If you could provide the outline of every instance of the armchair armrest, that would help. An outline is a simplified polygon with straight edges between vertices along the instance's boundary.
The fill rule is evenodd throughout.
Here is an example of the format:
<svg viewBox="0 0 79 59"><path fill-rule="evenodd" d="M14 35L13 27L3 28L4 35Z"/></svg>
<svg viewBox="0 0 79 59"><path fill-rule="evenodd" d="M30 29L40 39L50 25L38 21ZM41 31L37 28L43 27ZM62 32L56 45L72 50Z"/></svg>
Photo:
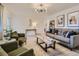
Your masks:
<svg viewBox="0 0 79 59"><path fill-rule="evenodd" d="M13 56L34 56L34 52L33 49L31 49L29 50L23 47L21 47L17 49L8 53L8 55Z"/></svg>
<svg viewBox="0 0 79 59"><path fill-rule="evenodd" d="M75 47L79 46L79 35L74 35L70 37L70 42L71 48L75 48Z"/></svg>
<svg viewBox="0 0 79 59"><path fill-rule="evenodd" d="M35 56L34 51L33 49L29 49L31 50L26 50L23 52L17 55L20 56Z"/></svg>

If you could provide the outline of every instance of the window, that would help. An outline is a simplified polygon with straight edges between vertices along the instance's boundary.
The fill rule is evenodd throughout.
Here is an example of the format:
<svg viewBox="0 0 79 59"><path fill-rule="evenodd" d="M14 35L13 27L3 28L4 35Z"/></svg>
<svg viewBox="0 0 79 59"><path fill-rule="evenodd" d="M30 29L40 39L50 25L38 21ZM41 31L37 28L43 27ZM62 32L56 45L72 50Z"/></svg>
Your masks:
<svg viewBox="0 0 79 59"><path fill-rule="evenodd" d="M0 18L0 32L2 32L2 26L1 15Z"/></svg>
<svg viewBox="0 0 79 59"><path fill-rule="evenodd" d="M11 29L11 20L9 16L7 18L7 31L10 31Z"/></svg>

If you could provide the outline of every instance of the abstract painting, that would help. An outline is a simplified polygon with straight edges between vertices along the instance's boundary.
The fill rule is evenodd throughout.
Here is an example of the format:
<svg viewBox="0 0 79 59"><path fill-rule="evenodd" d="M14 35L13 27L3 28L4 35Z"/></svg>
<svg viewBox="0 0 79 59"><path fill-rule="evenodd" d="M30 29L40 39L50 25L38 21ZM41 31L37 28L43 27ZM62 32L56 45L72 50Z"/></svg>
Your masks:
<svg viewBox="0 0 79 59"><path fill-rule="evenodd" d="M79 12L76 11L76 12L69 13L68 15L68 19L67 20L68 26L79 26Z"/></svg>
<svg viewBox="0 0 79 59"><path fill-rule="evenodd" d="M65 16L63 15L61 15L57 17L57 26L59 26L63 27L65 22Z"/></svg>

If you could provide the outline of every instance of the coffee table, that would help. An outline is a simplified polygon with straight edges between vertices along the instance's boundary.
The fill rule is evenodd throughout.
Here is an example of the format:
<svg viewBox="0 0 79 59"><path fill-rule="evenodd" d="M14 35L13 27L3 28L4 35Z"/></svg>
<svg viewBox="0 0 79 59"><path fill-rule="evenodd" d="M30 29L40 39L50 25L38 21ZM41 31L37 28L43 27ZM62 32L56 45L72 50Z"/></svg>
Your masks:
<svg viewBox="0 0 79 59"><path fill-rule="evenodd" d="M55 49L55 48L56 44L55 46L56 42L56 41L53 40L53 39L43 35L43 36L38 35L37 38L37 43L43 50L47 52L48 47L49 48L51 48ZM41 41L41 42L38 41L42 40ZM44 44L44 46L41 45ZM50 41L49 42L49 40L50 40Z"/></svg>

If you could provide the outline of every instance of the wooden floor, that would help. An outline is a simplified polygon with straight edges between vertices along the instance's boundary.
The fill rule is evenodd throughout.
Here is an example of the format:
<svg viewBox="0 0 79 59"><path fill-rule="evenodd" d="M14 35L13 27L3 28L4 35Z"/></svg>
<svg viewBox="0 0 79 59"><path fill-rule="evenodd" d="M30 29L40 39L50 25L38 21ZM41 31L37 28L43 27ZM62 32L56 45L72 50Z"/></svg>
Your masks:
<svg viewBox="0 0 79 59"><path fill-rule="evenodd" d="M58 44L56 44L56 49L55 50L50 48L49 47L48 52L45 52L41 47L37 45L36 40L37 39L33 36L29 36L27 39L27 44L24 44L24 47L29 49L33 48L34 50L35 55L38 56L79 56L79 54L73 51L69 50L69 49Z"/></svg>

